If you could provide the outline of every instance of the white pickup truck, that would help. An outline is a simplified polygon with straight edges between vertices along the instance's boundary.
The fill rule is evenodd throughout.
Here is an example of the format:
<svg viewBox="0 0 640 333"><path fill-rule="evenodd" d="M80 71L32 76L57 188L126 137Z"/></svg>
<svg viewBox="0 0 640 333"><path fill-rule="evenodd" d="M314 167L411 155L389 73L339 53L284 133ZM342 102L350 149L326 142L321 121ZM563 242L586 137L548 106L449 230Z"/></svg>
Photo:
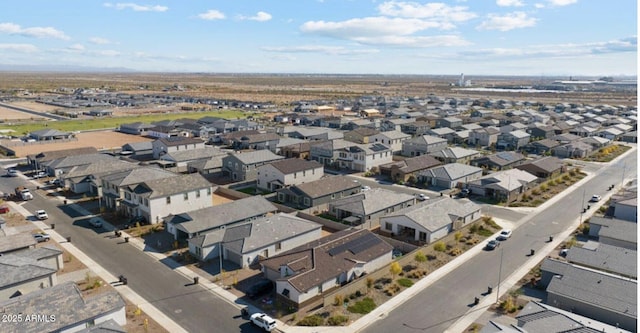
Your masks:
<svg viewBox="0 0 640 333"><path fill-rule="evenodd" d="M276 327L276 322L274 319L267 315L263 313L255 313L251 315L250 319L251 323L261 328L265 331L270 332Z"/></svg>

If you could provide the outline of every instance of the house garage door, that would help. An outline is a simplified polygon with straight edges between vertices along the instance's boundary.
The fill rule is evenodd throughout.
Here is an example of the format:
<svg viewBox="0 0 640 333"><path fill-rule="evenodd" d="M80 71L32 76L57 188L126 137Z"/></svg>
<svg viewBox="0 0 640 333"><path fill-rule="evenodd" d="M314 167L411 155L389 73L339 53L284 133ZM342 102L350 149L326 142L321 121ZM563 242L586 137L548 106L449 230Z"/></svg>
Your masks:
<svg viewBox="0 0 640 333"><path fill-rule="evenodd" d="M245 266L246 264L247 263L242 263L242 257L240 254L230 251L227 250L226 253L226 260L233 262L241 266Z"/></svg>

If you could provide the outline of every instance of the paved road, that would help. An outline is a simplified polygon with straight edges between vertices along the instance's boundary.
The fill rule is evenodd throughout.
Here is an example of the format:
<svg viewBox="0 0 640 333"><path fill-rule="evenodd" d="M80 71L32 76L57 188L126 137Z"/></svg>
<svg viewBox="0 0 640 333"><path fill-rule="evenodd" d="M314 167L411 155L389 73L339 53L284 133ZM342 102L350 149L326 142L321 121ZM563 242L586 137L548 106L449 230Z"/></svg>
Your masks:
<svg viewBox="0 0 640 333"><path fill-rule="evenodd" d="M594 194L605 194L608 186L612 184L621 185L623 169L626 179L635 176L637 171L636 153L625 156L623 161L607 167L601 174L588 181L561 200L536 215L529 216L516 223L517 229L510 240L504 242L499 251L484 251L462 266L455 269L450 273L391 312L382 320L378 321L362 331L367 333L388 332L427 332L440 333L444 331L469 310L474 298L487 290L487 286L496 286L500 275L501 282L527 260L530 249L539 250L550 236L558 234L579 217L581 209L584 205L583 196L587 200ZM503 251L502 269L500 260ZM495 292L488 297L495 297Z"/></svg>
<svg viewBox="0 0 640 333"><path fill-rule="evenodd" d="M56 224L55 228L58 233L66 237L70 236L74 245L115 276L125 274L132 289L177 323L190 332L261 332L239 316L239 311L235 307L198 285L192 285L190 280L132 246L123 242L121 238L112 238L112 233L90 227L87 219L68 207L59 204L57 200L47 199L35 193L35 199L24 203L23 207L32 212L38 209L45 209L51 218L46 222ZM0 191L9 192L18 185L24 185L25 181L18 177L1 177L0 182ZM27 187L34 188L30 183Z"/></svg>
<svg viewBox="0 0 640 333"><path fill-rule="evenodd" d="M49 113L43 112L41 112L17 106L4 103L0 103L0 106L18 111L23 112L41 117L46 118L48 118L58 120L69 120L69 118L67 117Z"/></svg>

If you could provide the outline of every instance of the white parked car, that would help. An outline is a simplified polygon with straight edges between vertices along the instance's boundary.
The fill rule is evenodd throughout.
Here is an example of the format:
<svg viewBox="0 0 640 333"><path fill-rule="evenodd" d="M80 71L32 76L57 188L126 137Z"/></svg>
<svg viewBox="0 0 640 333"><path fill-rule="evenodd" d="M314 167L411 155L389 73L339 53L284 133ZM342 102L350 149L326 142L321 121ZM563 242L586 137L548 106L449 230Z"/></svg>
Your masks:
<svg viewBox="0 0 640 333"><path fill-rule="evenodd" d="M16 169L10 168L12 169L8 169L7 174L10 177L14 177L18 176L18 171Z"/></svg>
<svg viewBox="0 0 640 333"><path fill-rule="evenodd" d="M93 227L98 228L102 227L103 225L102 219L98 217L94 217L90 219L89 222Z"/></svg>
<svg viewBox="0 0 640 333"><path fill-rule="evenodd" d="M33 236L35 240L39 243L42 242L46 242L50 240L50 235L49 235L45 233L40 233L38 234L34 234Z"/></svg>
<svg viewBox="0 0 640 333"><path fill-rule="evenodd" d="M424 194L421 193L416 196L416 197L419 201L423 201L431 199L430 198Z"/></svg>
<svg viewBox="0 0 640 333"><path fill-rule="evenodd" d="M508 229L503 229L500 233L498 237L496 238L501 241L502 241L506 240L511 237L512 233L512 230Z"/></svg>
<svg viewBox="0 0 640 333"><path fill-rule="evenodd" d="M261 328L265 331L269 332L276 328L276 321L272 318L266 314L262 313L255 313L251 315L250 319L251 323Z"/></svg>
<svg viewBox="0 0 640 333"><path fill-rule="evenodd" d="M35 212L35 216L36 216L38 220L44 220L48 219L48 215L45 210L38 210Z"/></svg>
<svg viewBox="0 0 640 333"><path fill-rule="evenodd" d="M371 187L369 186L362 186L361 191L367 191L371 189Z"/></svg>
<svg viewBox="0 0 640 333"><path fill-rule="evenodd" d="M599 195L593 195L590 200L592 202L596 202L600 201L602 197Z"/></svg>

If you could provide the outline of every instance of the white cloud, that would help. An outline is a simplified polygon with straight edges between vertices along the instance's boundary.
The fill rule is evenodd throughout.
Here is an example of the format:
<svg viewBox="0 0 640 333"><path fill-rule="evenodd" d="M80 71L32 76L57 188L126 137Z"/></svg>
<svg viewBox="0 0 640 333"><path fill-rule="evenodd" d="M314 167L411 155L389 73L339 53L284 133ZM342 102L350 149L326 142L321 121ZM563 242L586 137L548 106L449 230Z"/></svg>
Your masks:
<svg viewBox="0 0 640 333"><path fill-rule="evenodd" d="M244 16L239 16L237 17L241 20L250 20L254 21L263 22L268 21L272 19L272 15L268 13L261 11L260 11L256 13L256 15L248 17Z"/></svg>
<svg viewBox="0 0 640 333"><path fill-rule="evenodd" d="M101 56L115 57L121 55L121 52L114 50L101 50L97 51L92 51L92 53Z"/></svg>
<svg viewBox="0 0 640 333"><path fill-rule="evenodd" d="M310 45L302 45L304 46L284 47L262 47L261 49L265 51L271 52L292 53L320 53L330 55L346 55L365 54L369 54L378 53L380 50L372 49L348 49L344 47L334 46Z"/></svg>
<svg viewBox="0 0 640 333"><path fill-rule="evenodd" d="M221 12L217 10L208 10L207 12L199 14L197 16L202 19L207 20L218 20L225 19L225 15Z"/></svg>
<svg viewBox="0 0 640 333"><path fill-rule="evenodd" d="M496 3L498 6L503 7L519 7L524 6L524 3L520 0L497 0Z"/></svg>
<svg viewBox="0 0 640 333"><path fill-rule="evenodd" d="M89 42L100 45L112 44L113 43L109 40L104 38L98 37L91 37L90 39L89 37Z"/></svg>
<svg viewBox="0 0 640 333"><path fill-rule="evenodd" d="M534 7L538 9L546 8L544 7L546 6L542 3L538 3L534 4Z"/></svg>
<svg viewBox="0 0 640 333"><path fill-rule="evenodd" d="M156 5L141 5L133 3L104 3L104 6L110 8L114 8L118 10L129 9L134 11L149 12L164 12L168 10L168 7L164 6Z"/></svg>
<svg viewBox="0 0 640 333"><path fill-rule="evenodd" d="M62 32L52 27L35 27L23 28L19 25L12 23L0 23L0 33L4 33L14 35L21 35L26 37L47 38L52 38L65 40L69 40L70 38Z"/></svg>
<svg viewBox="0 0 640 333"><path fill-rule="evenodd" d="M84 51L85 49L84 45L80 44L73 44L66 48L72 51Z"/></svg>
<svg viewBox="0 0 640 333"><path fill-rule="evenodd" d="M515 12L502 16L495 14L489 14L488 19L482 22L477 28L479 30L492 30L507 31L520 28L532 27L536 25L537 20L536 18L528 17L526 13L522 12Z"/></svg>
<svg viewBox="0 0 640 333"><path fill-rule="evenodd" d="M353 39L362 44L382 46L397 47L425 48L432 47L441 47L464 46L471 45L472 43L457 35L440 35L436 36L386 36L377 38L375 37L364 37Z"/></svg>
<svg viewBox="0 0 640 333"><path fill-rule="evenodd" d="M31 44L4 44L0 43L0 50L4 50L11 51L26 53L33 53L38 52L38 48L35 46Z"/></svg>
<svg viewBox="0 0 640 333"><path fill-rule="evenodd" d="M577 3L579 1L577 0L548 0L548 2L551 6L555 6L557 7L561 6L565 6Z"/></svg>
<svg viewBox="0 0 640 333"><path fill-rule="evenodd" d="M372 38L376 37L400 35L409 35L430 28L449 28L449 26L437 22L433 22L415 19L377 17L368 17L366 18L358 18L340 22L310 21L305 23L301 26L301 30L306 33L322 35L343 39L352 39L366 37Z"/></svg>
<svg viewBox="0 0 640 333"><path fill-rule="evenodd" d="M414 2L406 2L391 1L382 3L377 7L381 15L388 16L412 18L419 18L458 22L466 21L478 17L474 12L469 12L467 7L461 6L453 6L453 7L443 3L430 3L422 4Z"/></svg>

